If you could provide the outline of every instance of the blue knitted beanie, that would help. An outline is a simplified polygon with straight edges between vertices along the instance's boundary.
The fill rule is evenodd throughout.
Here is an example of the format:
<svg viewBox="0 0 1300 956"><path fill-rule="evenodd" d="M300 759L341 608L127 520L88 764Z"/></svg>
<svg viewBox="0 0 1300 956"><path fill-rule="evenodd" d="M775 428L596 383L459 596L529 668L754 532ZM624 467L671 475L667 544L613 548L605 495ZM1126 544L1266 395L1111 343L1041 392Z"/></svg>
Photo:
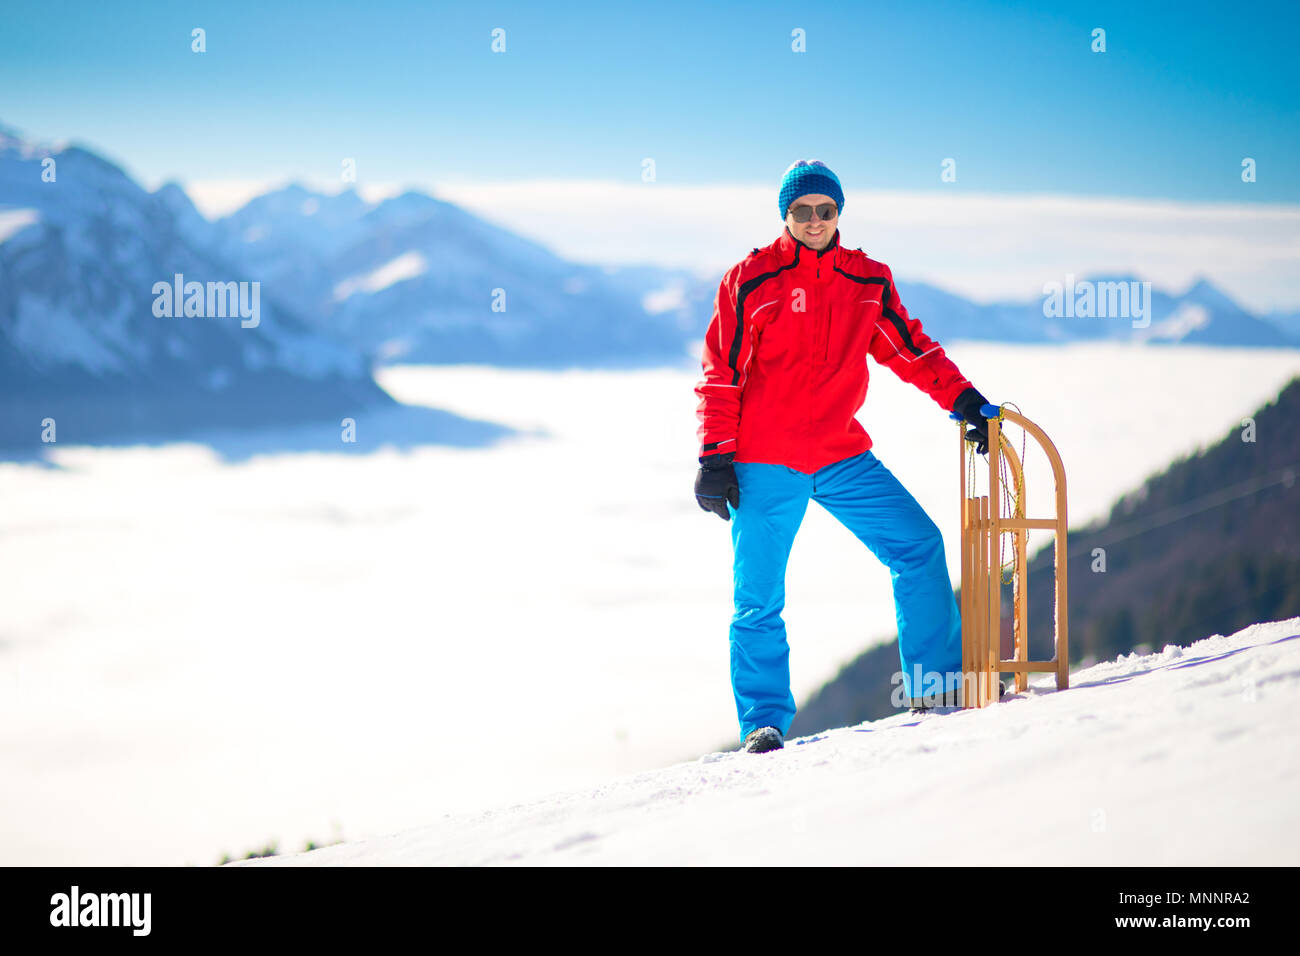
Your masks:
<svg viewBox="0 0 1300 956"><path fill-rule="evenodd" d="M840 213L844 207L844 196L838 177L820 160L799 160L790 166L785 172L781 183L779 196L780 216L784 220L791 203L800 196L808 194L820 194L829 196L835 201Z"/></svg>

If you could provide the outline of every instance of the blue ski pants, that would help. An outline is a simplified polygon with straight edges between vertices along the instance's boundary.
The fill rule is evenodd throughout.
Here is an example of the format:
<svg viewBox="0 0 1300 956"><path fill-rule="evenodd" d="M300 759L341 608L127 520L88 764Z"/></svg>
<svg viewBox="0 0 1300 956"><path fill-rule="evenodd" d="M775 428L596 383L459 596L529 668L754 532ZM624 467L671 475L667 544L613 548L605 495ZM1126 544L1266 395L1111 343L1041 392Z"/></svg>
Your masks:
<svg viewBox="0 0 1300 956"><path fill-rule="evenodd" d="M740 507L728 505L734 554L734 613L730 627L731 676L742 740L757 727L774 726L785 736L797 710L790 686L788 642L782 615L785 599L785 572L792 544L811 498L819 502L891 570L904 692L908 698L934 692L931 674L938 674L946 690L959 678L961 659L960 619L947 569L942 537L935 523L870 449L807 474L783 465L735 462ZM916 676L923 675L924 688L913 686Z"/></svg>

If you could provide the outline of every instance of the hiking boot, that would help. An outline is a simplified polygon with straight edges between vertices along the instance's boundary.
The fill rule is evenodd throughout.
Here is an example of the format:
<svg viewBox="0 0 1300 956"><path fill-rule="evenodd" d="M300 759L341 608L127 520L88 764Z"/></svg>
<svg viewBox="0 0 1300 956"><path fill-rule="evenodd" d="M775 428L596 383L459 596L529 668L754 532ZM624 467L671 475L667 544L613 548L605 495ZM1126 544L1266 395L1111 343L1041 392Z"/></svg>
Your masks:
<svg viewBox="0 0 1300 956"><path fill-rule="evenodd" d="M911 713L915 714L920 713L939 707L959 707L959 689L955 687L941 694L934 694L921 697L910 698Z"/></svg>
<svg viewBox="0 0 1300 956"><path fill-rule="evenodd" d="M929 697L911 698L911 714L923 713L936 707L954 707L959 706L959 688L954 688L941 695L933 695ZM999 701L1006 693L1006 683L999 678Z"/></svg>
<svg viewBox="0 0 1300 956"><path fill-rule="evenodd" d="M784 746L782 734L778 729L770 726L756 729L746 736L743 747L746 752L753 753L762 753L780 749Z"/></svg>

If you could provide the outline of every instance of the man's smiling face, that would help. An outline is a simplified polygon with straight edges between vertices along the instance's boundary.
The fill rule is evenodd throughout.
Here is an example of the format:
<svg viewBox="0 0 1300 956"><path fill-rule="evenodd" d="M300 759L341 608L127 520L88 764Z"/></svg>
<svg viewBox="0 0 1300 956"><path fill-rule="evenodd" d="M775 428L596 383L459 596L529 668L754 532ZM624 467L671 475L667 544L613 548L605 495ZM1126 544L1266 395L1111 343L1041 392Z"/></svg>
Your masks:
<svg viewBox="0 0 1300 956"><path fill-rule="evenodd" d="M786 223L792 235L799 241L812 249L820 251L828 245L834 235L838 225L838 211L828 222L817 218L815 213L807 222L801 223L794 221L793 210L800 206L815 206L825 204L836 204L833 198L820 194L807 194L796 198L787 211Z"/></svg>

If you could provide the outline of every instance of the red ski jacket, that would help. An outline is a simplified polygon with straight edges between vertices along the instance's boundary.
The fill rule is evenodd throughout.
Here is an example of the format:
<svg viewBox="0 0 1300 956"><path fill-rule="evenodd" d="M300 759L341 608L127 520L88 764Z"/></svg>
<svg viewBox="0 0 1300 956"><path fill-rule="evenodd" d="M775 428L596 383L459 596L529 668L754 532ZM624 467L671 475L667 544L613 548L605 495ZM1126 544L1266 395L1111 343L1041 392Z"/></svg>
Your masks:
<svg viewBox="0 0 1300 956"><path fill-rule="evenodd" d="M776 241L754 252L724 273L703 349L703 377L697 385L700 455L735 452L734 461L782 464L808 474L871 448L871 438L854 416L864 403L868 382L868 354L931 397L947 411L970 383L901 304L889 267L860 251L842 248L838 229L830 245L819 253L798 242L786 228Z"/></svg>

